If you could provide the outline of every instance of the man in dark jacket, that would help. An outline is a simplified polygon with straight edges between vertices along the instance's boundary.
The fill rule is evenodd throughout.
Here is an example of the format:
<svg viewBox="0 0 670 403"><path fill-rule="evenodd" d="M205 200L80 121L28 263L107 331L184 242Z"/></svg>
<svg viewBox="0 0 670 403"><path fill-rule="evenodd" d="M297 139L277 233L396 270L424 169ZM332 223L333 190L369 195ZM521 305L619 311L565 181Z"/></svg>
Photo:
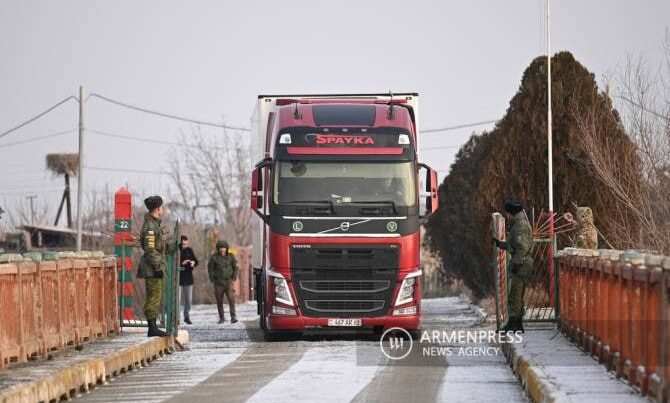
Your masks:
<svg viewBox="0 0 670 403"><path fill-rule="evenodd" d="M511 217L512 222L508 230L507 237L507 241L504 242L494 238L494 241L498 247L512 254L508 269L508 278L510 282L509 294L508 298L510 310L508 324L501 330L506 331L523 331L523 315L524 307L523 302L525 290L530 277L533 266L533 257L532 253L533 245L533 238L532 229L524 211L521 202L515 201L507 201L504 205L504 209Z"/></svg>
<svg viewBox="0 0 670 403"><path fill-rule="evenodd" d="M180 265L179 282L181 295L183 295L184 305L184 309L183 313L184 317L184 322L187 324L192 324L189 313L191 306L194 280L193 279L193 270L198 264L198 260L193 250L189 245L189 241L186 235L181 235L180 252Z"/></svg>
<svg viewBox="0 0 670 403"><path fill-rule="evenodd" d="M225 296L229 304L232 324L237 322L236 315L234 296L233 282L237 279L238 269L235 257L229 251L229 246L225 241L221 240L216 243L216 251L210 258L208 264L208 272L210 281L214 284L214 289L219 317L219 323L225 323L223 303L223 297Z"/></svg>
<svg viewBox="0 0 670 403"><path fill-rule="evenodd" d="M167 266L164 254L167 248L162 236L161 223L161 217L163 213L163 199L159 196L150 196L145 199L144 203L148 211L145 215L143 225L140 234L140 242L143 253L138 266L138 278L144 278L146 287L146 299L144 307L144 313L148 323L148 337L157 336L164 337L168 335L158 328L156 324L157 314L160 307L162 297L163 279L165 271Z"/></svg>

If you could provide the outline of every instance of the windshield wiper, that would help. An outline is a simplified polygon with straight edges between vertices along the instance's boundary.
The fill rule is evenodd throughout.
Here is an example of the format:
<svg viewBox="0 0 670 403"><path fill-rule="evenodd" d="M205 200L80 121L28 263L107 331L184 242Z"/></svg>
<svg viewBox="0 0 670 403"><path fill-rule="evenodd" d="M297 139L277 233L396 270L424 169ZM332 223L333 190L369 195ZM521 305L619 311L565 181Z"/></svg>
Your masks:
<svg viewBox="0 0 670 403"><path fill-rule="evenodd" d="M347 205L363 204L368 205L391 205L395 214L398 214L398 210L395 202L390 200L386 201L353 201L345 203Z"/></svg>
<svg viewBox="0 0 670 403"><path fill-rule="evenodd" d="M316 201L312 200L294 200L294 201L278 203L281 205L308 205L306 206L323 205L329 207L331 212L334 213L335 211L332 201L326 200L320 200Z"/></svg>
<svg viewBox="0 0 670 403"><path fill-rule="evenodd" d="M278 203L281 204L286 204L290 205L293 204L313 204L328 205L332 207L333 205L332 201L326 200L316 200L318 201L312 200L294 200L292 201Z"/></svg>

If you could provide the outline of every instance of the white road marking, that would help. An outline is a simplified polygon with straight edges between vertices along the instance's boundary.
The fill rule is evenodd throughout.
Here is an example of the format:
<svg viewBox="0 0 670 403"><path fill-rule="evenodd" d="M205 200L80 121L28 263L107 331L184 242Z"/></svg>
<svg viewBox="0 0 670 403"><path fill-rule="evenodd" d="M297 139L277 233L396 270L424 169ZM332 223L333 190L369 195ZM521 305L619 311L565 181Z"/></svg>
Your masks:
<svg viewBox="0 0 670 403"><path fill-rule="evenodd" d="M359 393L374 377L379 367L373 365L365 366L357 366L357 349L362 347L352 343L345 346L314 347L307 351L301 359L254 394L247 402L253 403L282 402L290 401L295 402L340 402L349 401Z"/></svg>

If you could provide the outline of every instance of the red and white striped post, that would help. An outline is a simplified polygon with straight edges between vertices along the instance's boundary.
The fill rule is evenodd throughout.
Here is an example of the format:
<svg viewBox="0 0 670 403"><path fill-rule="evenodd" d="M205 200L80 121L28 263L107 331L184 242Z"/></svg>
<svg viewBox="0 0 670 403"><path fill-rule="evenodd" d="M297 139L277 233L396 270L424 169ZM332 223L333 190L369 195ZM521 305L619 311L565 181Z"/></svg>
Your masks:
<svg viewBox="0 0 670 403"><path fill-rule="evenodd" d="M132 307L133 284L132 282L133 260L132 236L131 232L132 224L132 198L131 194L127 189L123 187L116 191L114 198L115 202L114 210L115 218L115 253L117 257L118 277L119 287L118 285L119 294L121 322L134 319Z"/></svg>

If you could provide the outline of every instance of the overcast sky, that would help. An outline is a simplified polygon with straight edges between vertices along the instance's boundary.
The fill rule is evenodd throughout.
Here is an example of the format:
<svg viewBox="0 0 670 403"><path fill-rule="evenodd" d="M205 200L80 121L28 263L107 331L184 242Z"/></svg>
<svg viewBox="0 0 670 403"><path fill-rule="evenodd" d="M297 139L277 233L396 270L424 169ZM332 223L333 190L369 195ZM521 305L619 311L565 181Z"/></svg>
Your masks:
<svg viewBox="0 0 670 403"><path fill-rule="evenodd" d="M529 62L545 52L544 0L434 1L349 0L327 1L179 1L1 0L0 9L0 133L77 92L79 87L136 105L203 120L247 126L258 93L286 93L418 91L421 95L421 127L434 128L501 118ZM561 0L552 3L552 51L568 50L599 78L617 68L629 54L640 54L657 63L661 57L660 43L670 23L670 0ZM77 132L16 146L6 144L73 129L77 127L77 104L71 101L33 124L0 139L0 206L10 205L30 194L38 194L38 203L59 198L63 179L50 177L43 169L46 153L77 151ZM175 141L180 129L190 130L190 125L119 108L93 98L86 104L86 128L136 137ZM85 144L86 164L94 167L157 171L165 168L171 147L109 138L87 132ZM94 170L86 172L86 188L100 191L126 185L145 192L165 192L169 182L165 176ZM423 147L453 147L422 152L421 159L445 175L459 146L467 140L473 128L423 135Z"/></svg>

